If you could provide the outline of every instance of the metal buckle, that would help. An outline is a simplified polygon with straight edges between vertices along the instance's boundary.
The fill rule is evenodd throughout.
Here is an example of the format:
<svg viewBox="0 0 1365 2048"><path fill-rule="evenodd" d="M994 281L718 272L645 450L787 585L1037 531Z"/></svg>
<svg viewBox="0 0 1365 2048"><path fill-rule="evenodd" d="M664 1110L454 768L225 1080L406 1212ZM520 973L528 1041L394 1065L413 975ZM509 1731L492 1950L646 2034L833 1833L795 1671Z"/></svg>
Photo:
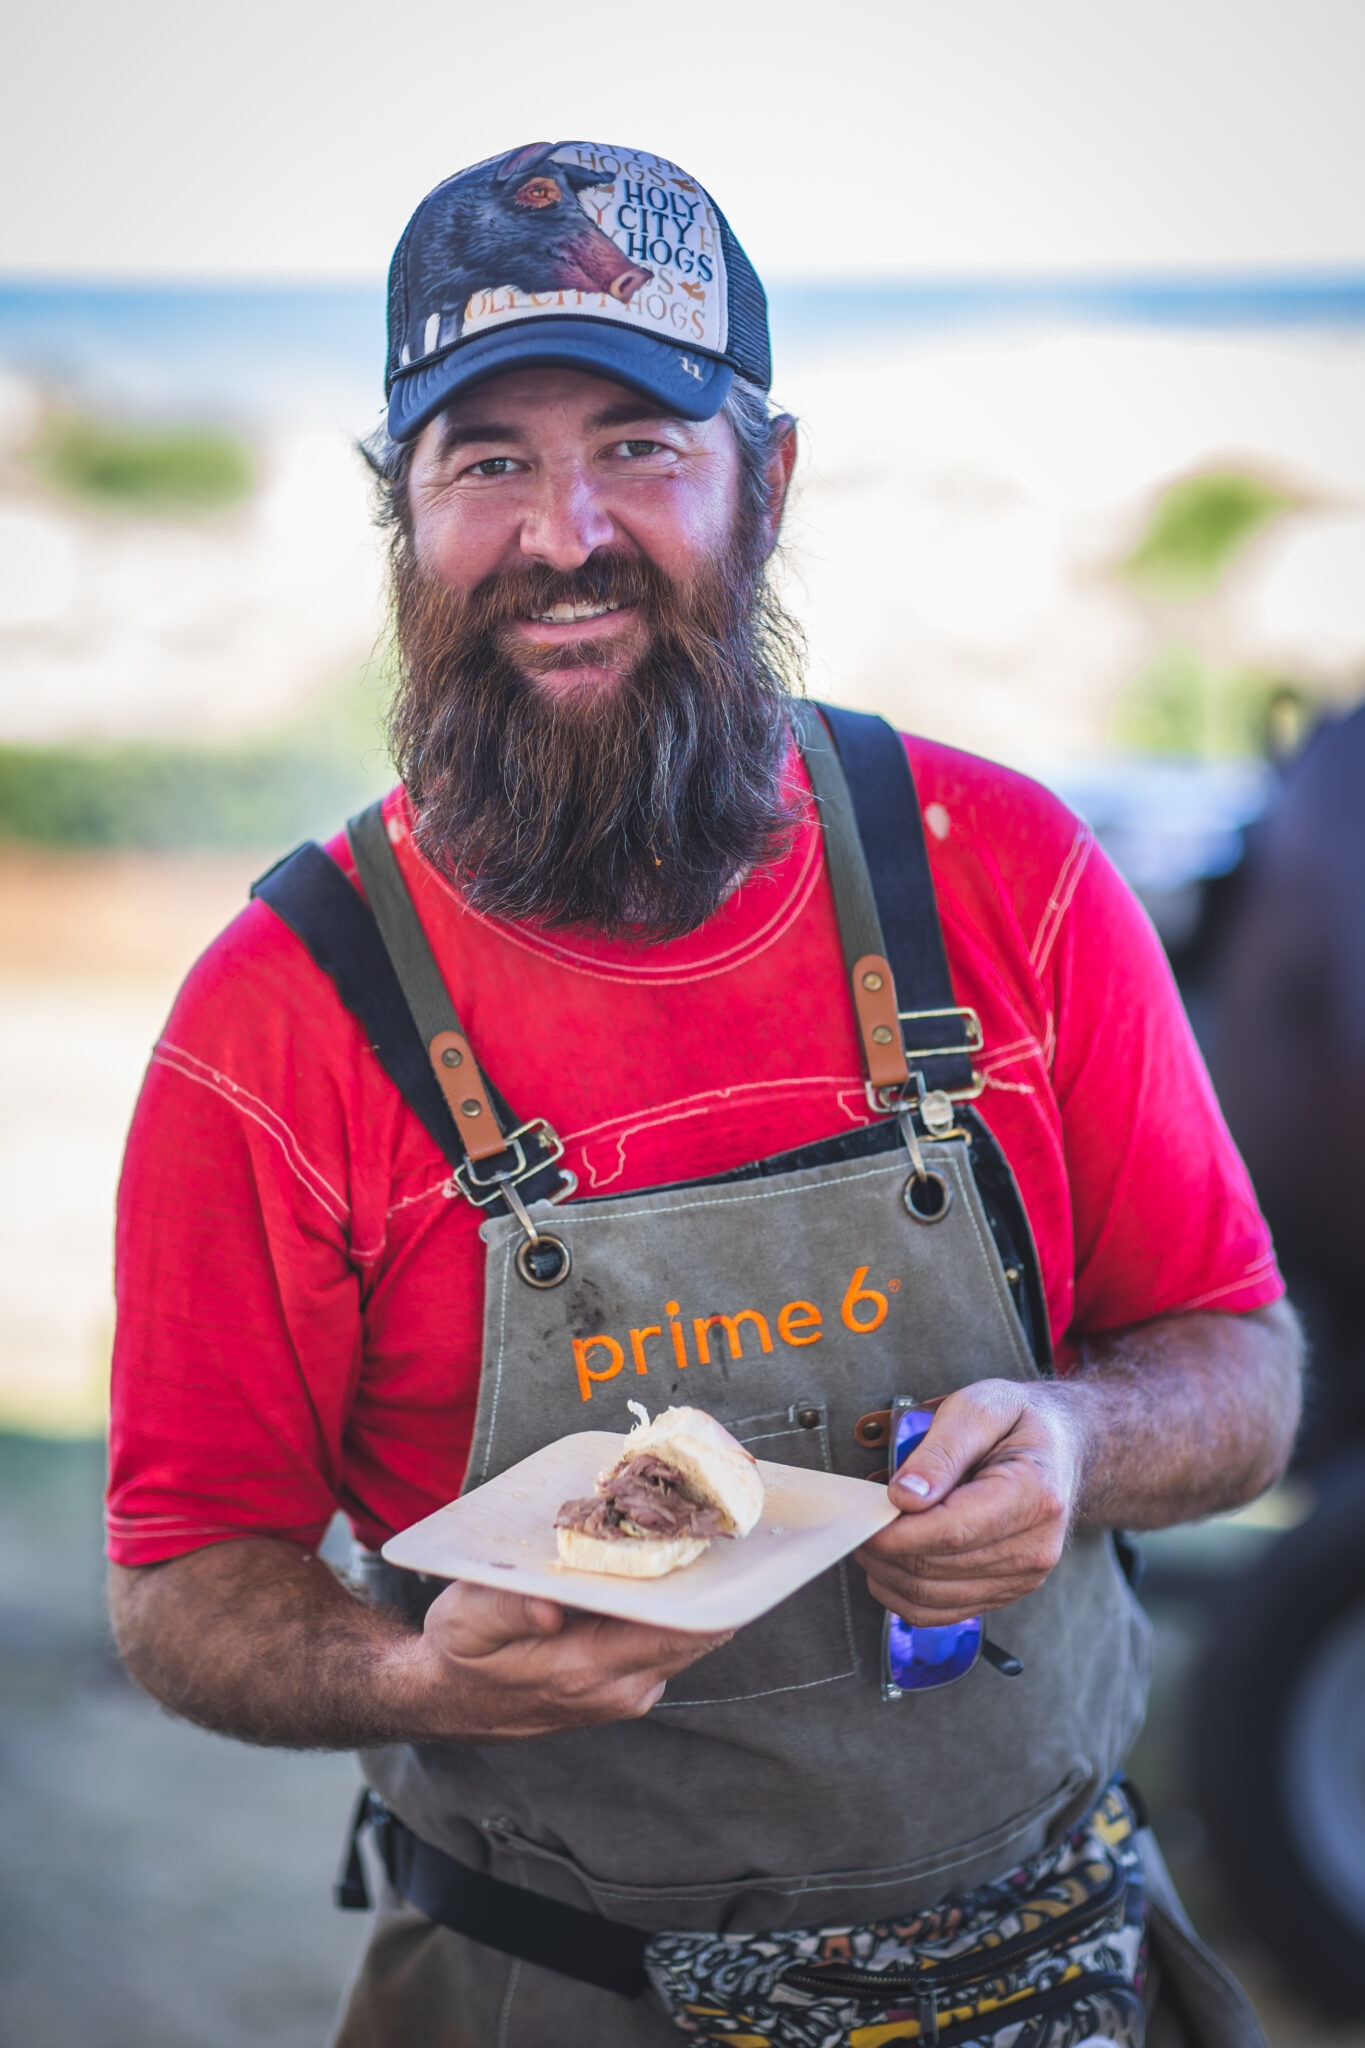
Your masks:
<svg viewBox="0 0 1365 2048"><path fill-rule="evenodd" d="M953 1006L948 1008L918 1012L898 1012L899 1021L904 1024L933 1019L956 1017L965 1020L967 1036L965 1047L938 1047L905 1048L906 1063L911 1064L918 1059L946 1052L963 1051L973 1053L981 1051L984 1045L984 1034L978 1013L970 1006Z"/></svg>
<svg viewBox="0 0 1365 2048"><path fill-rule="evenodd" d="M912 1071L910 1081L902 1087L878 1087L869 1081L864 1085L869 1106L882 1113L898 1113L909 1101L913 1104L927 1091L923 1076L914 1072L916 1062L941 1057L977 1053L984 1048L984 1033L978 1013L970 1006L953 1006L948 1008L917 1012L897 1012L901 1025L928 1019L959 1017L965 1022L967 1044L960 1046L904 1047L904 1057ZM973 1067L971 1085L957 1089L934 1089L952 1101L974 1100L981 1095L986 1084L984 1075Z"/></svg>
<svg viewBox="0 0 1365 2048"><path fill-rule="evenodd" d="M905 1087L878 1087L868 1080L865 1084L865 1096L870 1108L881 1115L897 1114L906 1106L918 1106L918 1096L907 1093ZM950 1102L974 1101L983 1091L986 1084L985 1077L974 1068L970 1087L954 1090L935 1089L930 1092L944 1095ZM929 1133L935 1137L962 1136L962 1132L957 1128ZM941 1048L935 1050L951 1052L957 1049Z"/></svg>
<svg viewBox="0 0 1365 2048"><path fill-rule="evenodd" d="M486 1206L503 1195L506 1188L553 1164L563 1156L565 1146L544 1117L530 1120L506 1135L503 1150L513 1152L516 1163L512 1169L494 1167L484 1173L477 1172L475 1161L468 1160L453 1170L452 1180L469 1201L478 1207ZM546 1150L545 1158L528 1163L523 1140L538 1133Z"/></svg>

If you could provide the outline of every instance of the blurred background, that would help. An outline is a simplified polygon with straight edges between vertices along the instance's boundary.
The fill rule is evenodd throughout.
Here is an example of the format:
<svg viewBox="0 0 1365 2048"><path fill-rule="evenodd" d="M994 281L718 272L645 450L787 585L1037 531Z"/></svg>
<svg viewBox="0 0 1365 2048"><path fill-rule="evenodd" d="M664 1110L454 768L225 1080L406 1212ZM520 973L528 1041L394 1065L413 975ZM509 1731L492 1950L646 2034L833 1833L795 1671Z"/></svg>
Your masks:
<svg viewBox="0 0 1365 2048"><path fill-rule="evenodd" d="M121 1678L101 1618L100 1496L111 1313L111 1214L121 1143L147 1054L186 968L276 855L385 788L383 582L356 440L379 416L386 259L416 199L450 169L540 134L642 144L680 160L713 189L770 288L779 399L802 419L804 469L780 574L811 639L811 689L1039 774L1089 818L1156 918L1314 1330L1320 1358L1303 1452L1291 1480L1245 1514L1144 1544L1161 1669L1136 1772L1199 1922L1252 1985L1276 2048L1365 2042L1365 1362L1356 1307L1365 1060L1365 692L1365 168L1359 116L1365 20L1354 0L972 0L724 5L575 11L527 0L512 14L414 0L396 17L344 0L242 0L228 19L151 0L76 5L9 25L0 293L0 1818L0 2048L293 2048L320 2042L361 1927L327 1901L353 1774L349 1760L258 1754L170 1722Z"/></svg>

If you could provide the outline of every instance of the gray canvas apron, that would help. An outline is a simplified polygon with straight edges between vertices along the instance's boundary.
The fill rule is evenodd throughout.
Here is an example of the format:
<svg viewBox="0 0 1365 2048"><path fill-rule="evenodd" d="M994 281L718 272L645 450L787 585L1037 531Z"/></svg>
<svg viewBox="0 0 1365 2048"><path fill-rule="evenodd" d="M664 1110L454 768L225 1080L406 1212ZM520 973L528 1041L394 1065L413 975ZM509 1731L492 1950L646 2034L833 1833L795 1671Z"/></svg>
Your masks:
<svg viewBox="0 0 1365 2048"><path fill-rule="evenodd" d="M1024 1671L1008 1683L983 1662L955 1686L887 1702L880 1685L884 1613L851 1563L832 1569L673 1680L646 1719L511 1743L390 1747L363 1757L367 1780L413 1832L475 1870L640 1928L742 1932L874 1920L929 1904L1020 1863L1076 1822L1115 1773L1140 1724L1147 1676L1147 1631L1104 1531L1080 1529L1044 1585L999 1616L999 1634ZM1027 1382L1040 1377L972 1167L989 1134L939 1095L927 1114L879 1123L809 1157L612 1199L548 1201L488 1219L482 1378L466 1490L574 1430L630 1427L627 1401L706 1408L760 1458L868 1478L881 1460L854 1435L859 1419L906 1395L922 1402L991 1377ZM448 1993L478 2039L537 2042L553 2010L556 2041L655 2041L663 2023L651 2009L564 1980L545 2005L546 1974L425 1924L391 1899L368 1979L362 1973L339 2041L381 2040L384 1970L409 1983L410 2017L436 1934ZM886 994L864 995L891 974L838 763L808 718L804 735L871 1080L887 1073ZM395 928L416 914L392 902L398 868L375 832L356 851L369 898L402 974ZM572 1260L558 1285L534 1286L525 1251L534 1232L553 1233ZM410 956L404 984L427 1043L466 1045L452 1011L422 1015ZM941 1178L934 1220L916 1214L924 1173Z"/></svg>

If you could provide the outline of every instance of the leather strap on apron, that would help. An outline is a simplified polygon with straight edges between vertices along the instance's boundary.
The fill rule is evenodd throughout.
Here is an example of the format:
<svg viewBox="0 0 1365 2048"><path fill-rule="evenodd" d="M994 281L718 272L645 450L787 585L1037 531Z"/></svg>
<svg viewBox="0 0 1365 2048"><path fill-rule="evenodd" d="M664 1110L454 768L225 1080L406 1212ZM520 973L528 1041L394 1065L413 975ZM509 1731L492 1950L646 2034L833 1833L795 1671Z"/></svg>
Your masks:
<svg viewBox="0 0 1365 2048"><path fill-rule="evenodd" d="M970 1056L982 1043L975 1012L956 1005L937 910L919 804L902 739L882 718L830 706L799 703L793 708L806 766L820 811L838 918L869 1077L873 1090L903 1086L915 1070L924 1074L924 1088L960 1097L981 1092ZM871 977L885 976L881 987L868 987Z"/></svg>

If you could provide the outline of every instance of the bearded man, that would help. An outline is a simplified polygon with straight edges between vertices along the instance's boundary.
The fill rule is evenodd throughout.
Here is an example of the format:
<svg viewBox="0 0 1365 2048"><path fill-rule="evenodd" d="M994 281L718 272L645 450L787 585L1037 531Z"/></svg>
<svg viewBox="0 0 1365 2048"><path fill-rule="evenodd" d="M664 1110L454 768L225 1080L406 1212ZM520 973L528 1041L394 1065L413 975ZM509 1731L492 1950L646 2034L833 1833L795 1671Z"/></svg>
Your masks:
<svg viewBox="0 0 1365 2048"><path fill-rule="evenodd" d="M337 2042L656 2048L680 2036L736 2044L1258 2042L1250 2008L1190 1935L1120 1769L1141 1717L1146 1640L1113 1537L1245 1502L1280 1472L1296 1420L1297 1344L1262 1225L1149 927L1081 824L1020 776L797 695L798 638L765 581L796 451L793 421L771 411L763 292L715 202L675 165L651 155L567 142L519 148L449 179L417 208L391 271L387 430L372 447L390 525L400 680L392 722L401 787L332 842L284 861L191 975L156 1051L134 1122L122 1191L110 1518L114 1617L128 1666L172 1710L253 1743L362 1749L385 1898ZM774 1465L874 1482L896 1515L858 1550L731 1635L643 1624L558 1600L399 1570L378 1555L388 1539L578 1430L626 1428L626 1398L701 1406ZM358 1542L345 1582L314 1554L338 1505ZM354 1837L344 1900L366 1889Z"/></svg>

